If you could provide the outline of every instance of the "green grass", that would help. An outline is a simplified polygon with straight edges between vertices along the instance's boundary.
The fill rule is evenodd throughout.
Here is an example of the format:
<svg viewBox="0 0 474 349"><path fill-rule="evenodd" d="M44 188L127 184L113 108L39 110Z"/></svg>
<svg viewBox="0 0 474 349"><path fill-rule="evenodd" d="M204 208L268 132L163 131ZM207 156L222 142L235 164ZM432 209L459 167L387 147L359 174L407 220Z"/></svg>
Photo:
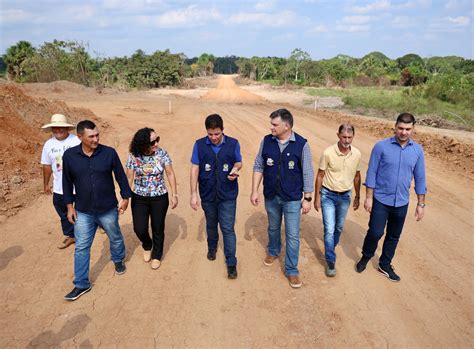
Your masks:
<svg viewBox="0 0 474 349"><path fill-rule="evenodd" d="M474 110L466 104L454 104L441 101L437 99L428 99L413 92L407 88L400 87L396 88L362 87L351 87L349 88L310 88L306 89L306 93L312 96L319 96L323 97L334 96L341 97L347 108L354 109L359 109L372 110L397 114L405 111L413 113L418 116L435 116L461 125L466 124L470 126L474 126Z"/></svg>

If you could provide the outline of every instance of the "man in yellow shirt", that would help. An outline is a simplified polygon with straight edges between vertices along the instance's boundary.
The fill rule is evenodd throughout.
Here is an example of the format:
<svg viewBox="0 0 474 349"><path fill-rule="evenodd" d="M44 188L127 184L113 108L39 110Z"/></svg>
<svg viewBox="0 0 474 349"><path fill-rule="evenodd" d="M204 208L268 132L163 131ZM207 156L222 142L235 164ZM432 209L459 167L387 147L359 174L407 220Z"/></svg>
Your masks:
<svg viewBox="0 0 474 349"><path fill-rule="evenodd" d="M361 154L359 150L351 145L355 134L354 126L350 124L343 124L339 127L337 135L340 140L335 144L325 149L320 159L318 172L315 183L315 199L314 206L317 212L322 208L324 232L325 256L327 264L326 269L326 276L331 277L336 275L335 264L336 260L335 247L337 246L345 221L351 201L352 193L352 189L355 188L355 196L353 204L354 211L358 209L359 203L361 179L360 174L360 164Z"/></svg>

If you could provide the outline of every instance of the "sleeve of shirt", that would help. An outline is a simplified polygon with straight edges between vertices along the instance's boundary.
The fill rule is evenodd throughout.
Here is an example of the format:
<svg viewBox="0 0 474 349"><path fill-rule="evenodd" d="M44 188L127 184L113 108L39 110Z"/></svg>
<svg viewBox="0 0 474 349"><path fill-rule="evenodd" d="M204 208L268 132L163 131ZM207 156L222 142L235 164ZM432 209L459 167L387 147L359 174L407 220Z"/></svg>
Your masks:
<svg viewBox="0 0 474 349"><path fill-rule="evenodd" d="M132 193L120 159L116 151L114 150L113 149L114 154L113 155L113 170L115 178L120 188L120 194L123 199L127 199L131 197Z"/></svg>
<svg viewBox="0 0 474 349"><path fill-rule="evenodd" d="M314 191L314 172L312 160L311 150L307 141L303 147L302 158L303 181L303 192L309 193Z"/></svg>
<svg viewBox="0 0 474 349"><path fill-rule="evenodd" d="M319 164L319 169L325 171L327 169L328 161L328 157L326 151L323 151L323 152L320 159Z"/></svg>
<svg viewBox="0 0 474 349"><path fill-rule="evenodd" d="M419 195L422 195L427 193L426 179L424 154L422 146L420 144L419 148L420 154L414 169L415 192Z"/></svg>
<svg viewBox="0 0 474 349"><path fill-rule="evenodd" d="M131 169L135 169L135 159L133 155L131 154L129 154L127 160L126 164L126 168Z"/></svg>
<svg viewBox="0 0 474 349"><path fill-rule="evenodd" d="M63 197L65 204L70 204L74 203L74 198L73 191L74 187L73 183L73 179L71 174L70 161L66 151L63 156L63 160L62 181Z"/></svg>
<svg viewBox="0 0 474 349"><path fill-rule="evenodd" d="M193 147L192 156L191 160L192 164L197 165L199 165L200 164L199 157L197 142L196 141Z"/></svg>
<svg viewBox="0 0 474 349"><path fill-rule="evenodd" d="M264 143L263 139L260 144L259 150L256 156L254 164L253 169L254 172L258 172L263 173L264 171L264 161L262 156L263 146L263 141Z"/></svg>
<svg viewBox="0 0 474 349"><path fill-rule="evenodd" d="M41 160L41 164L46 165L52 165L51 159L49 157L47 153L48 152L46 144L43 147L42 151Z"/></svg>
<svg viewBox="0 0 474 349"><path fill-rule="evenodd" d="M168 153L166 152L168 151L162 150L163 151L162 156L162 164L163 166L167 166L172 164L172 161Z"/></svg>
<svg viewBox="0 0 474 349"><path fill-rule="evenodd" d="M366 176L366 180L364 184L367 187L371 188L375 188L376 182L376 177L380 161L382 154L382 148L379 143L377 143L372 150L370 158Z"/></svg>
<svg viewBox="0 0 474 349"><path fill-rule="evenodd" d="M240 148L240 144L237 140L237 143L235 148L234 157L235 155L235 160L236 162L240 162L242 161L242 157Z"/></svg>

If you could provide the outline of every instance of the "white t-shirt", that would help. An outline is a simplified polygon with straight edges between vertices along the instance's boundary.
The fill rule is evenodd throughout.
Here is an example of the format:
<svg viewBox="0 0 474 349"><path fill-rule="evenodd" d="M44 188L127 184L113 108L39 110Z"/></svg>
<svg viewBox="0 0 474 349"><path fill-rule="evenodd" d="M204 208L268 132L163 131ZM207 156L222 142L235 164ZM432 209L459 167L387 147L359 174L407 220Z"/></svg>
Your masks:
<svg viewBox="0 0 474 349"><path fill-rule="evenodd" d="M81 143L77 136L73 134L69 134L67 138L63 140L57 140L54 136L47 141L44 145L41 158L41 164L46 165L50 165L52 169L53 179L53 192L59 194L63 195L62 184L62 158L65 151L70 148Z"/></svg>

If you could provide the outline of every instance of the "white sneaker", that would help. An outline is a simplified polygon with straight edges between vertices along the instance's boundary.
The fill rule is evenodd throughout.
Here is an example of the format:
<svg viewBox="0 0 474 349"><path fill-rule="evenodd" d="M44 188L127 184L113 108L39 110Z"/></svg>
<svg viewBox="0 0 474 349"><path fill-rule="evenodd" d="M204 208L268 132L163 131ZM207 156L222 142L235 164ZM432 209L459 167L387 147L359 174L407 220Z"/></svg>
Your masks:
<svg viewBox="0 0 474 349"><path fill-rule="evenodd" d="M151 263L151 268L155 270L159 268L161 265L161 261L157 259L153 259Z"/></svg>
<svg viewBox="0 0 474 349"><path fill-rule="evenodd" d="M150 262L151 258L151 250L147 251L148 250L144 250L143 254L143 258L145 262Z"/></svg>

